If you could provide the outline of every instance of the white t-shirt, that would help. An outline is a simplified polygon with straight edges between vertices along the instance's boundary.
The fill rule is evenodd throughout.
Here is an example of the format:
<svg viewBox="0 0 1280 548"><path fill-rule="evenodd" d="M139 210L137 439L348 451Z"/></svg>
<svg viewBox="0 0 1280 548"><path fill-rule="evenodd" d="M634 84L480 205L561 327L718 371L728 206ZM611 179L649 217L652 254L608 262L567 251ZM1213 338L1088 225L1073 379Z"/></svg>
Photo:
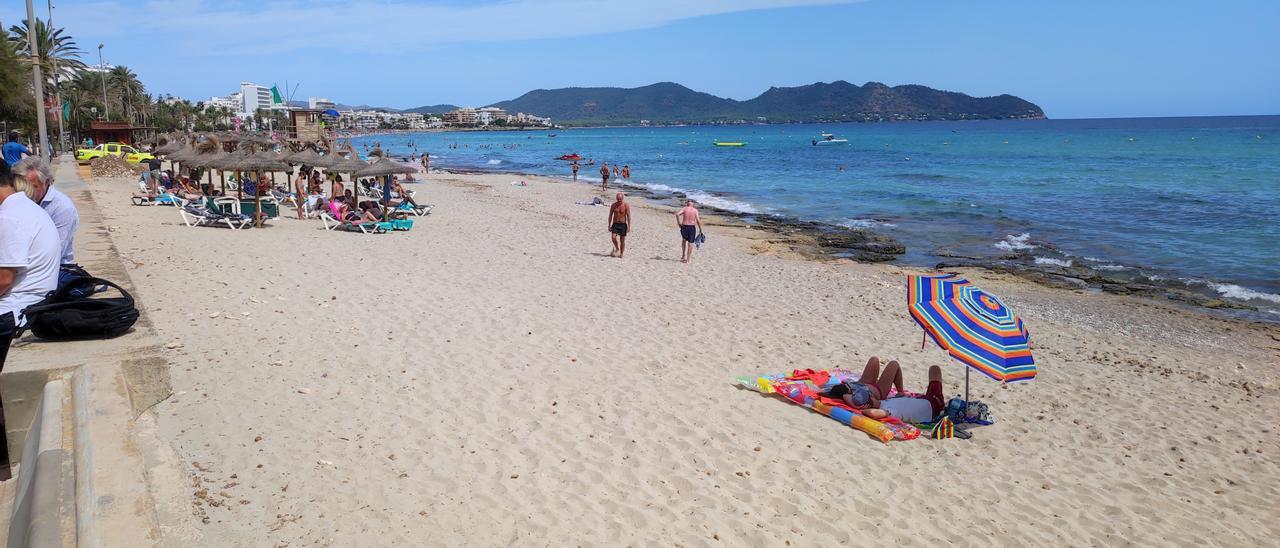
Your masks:
<svg viewBox="0 0 1280 548"><path fill-rule="evenodd" d="M923 423L931 421L933 417L932 406L928 400L922 398L904 397L898 397L880 401L880 409L906 422Z"/></svg>
<svg viewBox="0 0 1280 548"><path fill-rule="evenodd" d="M21 310L44 299L47 293L56 289L60 264L61 246L55 225L49 214L20 192L15 192L0 202L0 267L17 268L13 286L0 297L0 314L14 312L18 325L25 325L25 319L20 316Z"/></svg>
<svg viewBox="0 0 1280 548"><path fill-rule="evenodd" d="M79 220L78 211L71 199L54 186L50 186L40 206L45 210L52 219L57 230L62 249L60 260L62 264L74 263L73 246L75 234L78 228Z"/></svg>

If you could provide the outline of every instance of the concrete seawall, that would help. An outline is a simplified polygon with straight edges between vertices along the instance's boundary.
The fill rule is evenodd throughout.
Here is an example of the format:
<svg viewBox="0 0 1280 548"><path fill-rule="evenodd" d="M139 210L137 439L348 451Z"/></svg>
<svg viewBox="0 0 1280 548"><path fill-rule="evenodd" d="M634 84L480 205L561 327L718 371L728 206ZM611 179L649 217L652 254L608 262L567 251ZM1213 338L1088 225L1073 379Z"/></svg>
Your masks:
<svg viewBox="0 0 1280 548"><path fill-rule="evenodd" d="M3 404L6 439L15 477L0 484L2 534L7 533L6 546L158 546L164 543L153 498L146 454L154 449L139 444L139 437L152 439L140 430L141 414L170 395L167 359L144 311L134 330L116 339L67 342L42 342L28 335L15 342L0 377L0 400ZM55 185L75 201L82 219L75 246L76 260L93 275L112 280L131 292L134 286L110 238L109 230L88 186L68 157L56 165Z"/></svg>

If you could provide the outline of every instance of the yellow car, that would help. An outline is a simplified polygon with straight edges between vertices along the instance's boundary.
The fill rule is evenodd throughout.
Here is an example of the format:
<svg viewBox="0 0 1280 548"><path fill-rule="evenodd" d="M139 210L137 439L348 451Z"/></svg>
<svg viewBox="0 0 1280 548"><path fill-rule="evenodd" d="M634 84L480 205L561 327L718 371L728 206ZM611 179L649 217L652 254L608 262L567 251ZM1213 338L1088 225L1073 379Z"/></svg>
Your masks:
<svg viewBox="0 0 1280 548"><path fill-rule="evenodd" d="M75 156L77 161L82 163L86 163L96 158L108 155L120 156L130 163L137 163L154 158L152 154L139 151L128 145L113 142L101 144L89 149L77 149Z"/></svg>

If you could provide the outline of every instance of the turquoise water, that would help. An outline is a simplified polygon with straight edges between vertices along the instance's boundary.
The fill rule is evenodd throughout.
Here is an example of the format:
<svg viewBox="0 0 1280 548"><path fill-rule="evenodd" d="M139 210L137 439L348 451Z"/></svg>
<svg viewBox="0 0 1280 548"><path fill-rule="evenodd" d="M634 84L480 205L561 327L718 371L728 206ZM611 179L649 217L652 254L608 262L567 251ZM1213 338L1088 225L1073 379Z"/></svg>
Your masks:
<svg viewBox="0 0 1280 548"><path fill-rule="evenodd" d="M661 192L682 191L709 205L759 215L776 215L880 230L902 241L909 250L903 261L934 265L939 254L998 255L1012 249L1027 250L1049 262L1080 264L1197 284L1262 308L1280 308L1280 116L1155 119L1120 119L576 129L532 132L458 132L385 135L353 139L357 148L376 141L396 156L429 150L436 166L569 177L568 165L553 158L566 153L631 166L633 184ZM815 147L810 143L823 130L849 139L849 145ZM598 182L598 166L583 166L579 180ZM718 148L714 140L744 140L745 148Z"/></svg>

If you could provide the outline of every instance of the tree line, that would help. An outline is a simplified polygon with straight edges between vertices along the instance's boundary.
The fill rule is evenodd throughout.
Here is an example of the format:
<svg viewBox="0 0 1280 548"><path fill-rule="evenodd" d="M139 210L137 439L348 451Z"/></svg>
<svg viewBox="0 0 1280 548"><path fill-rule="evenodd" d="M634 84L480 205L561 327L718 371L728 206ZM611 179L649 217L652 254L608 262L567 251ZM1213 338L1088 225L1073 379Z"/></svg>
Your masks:
<svg viewBox="0 0 1280 548"><path fill-rule="evenodd" d="M49 108L48 126L51 141L56 143L57 122L55 116L64 113L63 127L74 143L87 136L92 120L128 122L135 126L155 128L158 132L228 130L234 126L236 113L231 108L207 106L203 103L163 96L153 96L130 68L120 65L106 70L85 63L82 57L85 53L63 29L49 27L44 20L36 19L32 29L26 20L5 30L0 23L0 119L10 128L32 134L37 125L29 37L33 32L39 54L46 104ZM277 117L276 127L284 127L279 113L261 111L254 116L259 127L264 127L267 119Z"/></svg>

